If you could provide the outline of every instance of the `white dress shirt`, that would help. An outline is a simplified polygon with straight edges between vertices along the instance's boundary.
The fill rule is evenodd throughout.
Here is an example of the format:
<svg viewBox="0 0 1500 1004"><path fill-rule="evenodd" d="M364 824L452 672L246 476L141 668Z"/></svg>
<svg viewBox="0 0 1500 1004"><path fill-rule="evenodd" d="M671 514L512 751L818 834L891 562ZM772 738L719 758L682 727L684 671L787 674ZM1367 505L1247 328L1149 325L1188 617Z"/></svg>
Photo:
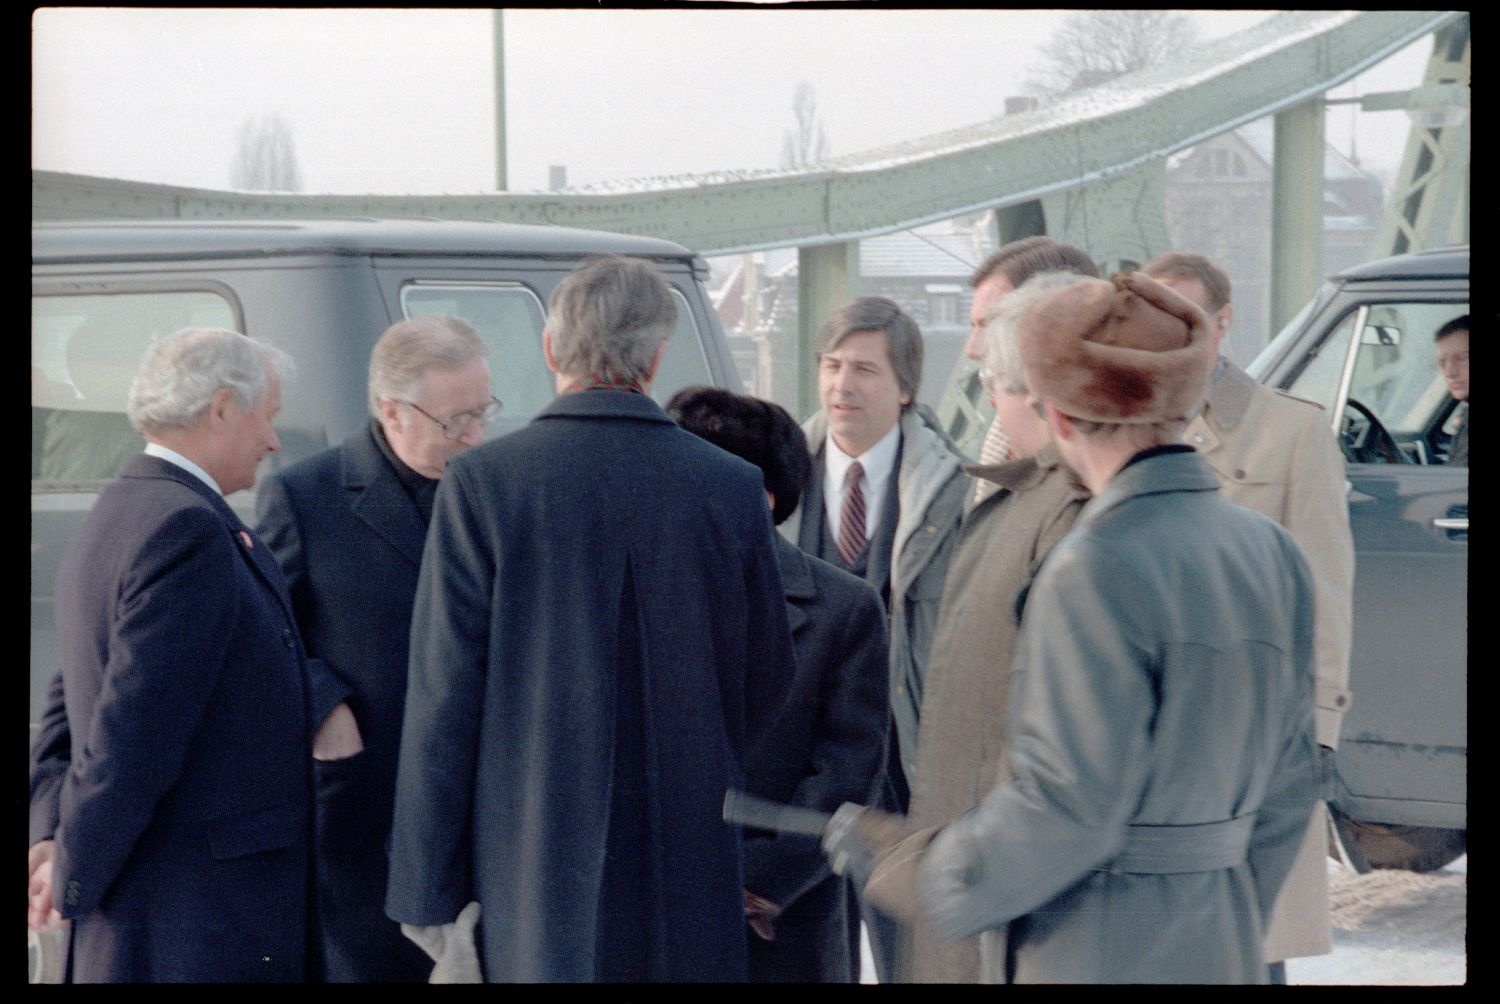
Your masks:
<svg viewBox="0 0 1500 1004"><path fill-rule="evenodd" d="M148 442L143 452L147 455L156 457L166 461L188 472L209 486L216 494L223 495L222 491L214 479L205 471L191 460L177 452L156 442Z"/></svg>
<svg viewBox="0 0 1500 1004"><path fill-rule="evenodd" d="M857 460L863 466L863 475L860 482L864 497L866 517L865 534L867 539L873 539L879 526L889 481L893 474L900 438L900 425L898 421L884 437L858 457L852 457L837 446L831 433L827 436L825 448L825 483L824 487L825 515L831 539L838 541L845 485L844 481L849 467Z"/></svg>

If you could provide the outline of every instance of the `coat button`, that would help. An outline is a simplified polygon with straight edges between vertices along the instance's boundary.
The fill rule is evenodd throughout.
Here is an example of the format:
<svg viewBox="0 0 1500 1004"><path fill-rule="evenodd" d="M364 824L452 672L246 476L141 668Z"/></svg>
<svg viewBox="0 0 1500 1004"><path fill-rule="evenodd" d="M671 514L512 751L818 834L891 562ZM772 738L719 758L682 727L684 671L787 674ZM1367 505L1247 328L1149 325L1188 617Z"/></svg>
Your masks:
<svg viewBox="0 0 1500 1004"><path fill-rule="evenodd" d="M81 898L81 891L79 882L75 880L69 882L66 892L65 899L68 906L76 906Z"/></svg>
<svg viewBox="0 0 1500 1004"><path fill-rule="evenodd" d="M294 646L293 634L290 628L284 628L282 634L282 640L285 646L289 649L293 648Z"/></svg>
<svg viewBox="0 0 1500 1004"><path fill-rule="evenodd" d="M1233 476L1237 480L1243 480L1246 476L1246 472L1242 469L1236 469Z"/></svg>

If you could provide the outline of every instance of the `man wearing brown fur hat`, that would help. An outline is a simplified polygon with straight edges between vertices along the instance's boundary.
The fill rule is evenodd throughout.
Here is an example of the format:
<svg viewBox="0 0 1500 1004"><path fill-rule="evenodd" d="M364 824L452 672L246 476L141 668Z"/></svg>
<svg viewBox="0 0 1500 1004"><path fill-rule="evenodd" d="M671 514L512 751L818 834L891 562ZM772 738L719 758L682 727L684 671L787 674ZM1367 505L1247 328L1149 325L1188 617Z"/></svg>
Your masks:
<svg viewBox="0 0 1500 1004"><path fill-rule="evenodd" d="M1224 355L1216 364L1204 406L1185 431L1184 440L1202 453L1216 473L1224 496L1278 521L1297 539L1314 579L1316 595L1315 636L1316 653L1315 732L1325 764L1336 748L1343 714L1348 709L1354 555L1346 492L1345 462L1323 407L1261 385ZM1293 870L1267 926L1265 948L1274 982L1285 982L1285 959L1331 953L1327 865L1328 829L1326 809L1316 805ZM1202 255L1170 252L1148 261L1141 271L1198 305L1209 315L1215 345L1221 346L1232 322L1231 289L1227 275Z"/></svg>
<svg viewBox="0 0 1500 1004"><path fill-rule="evenodd" d="M901 869L888 852L905 830L889 817L853 806L841 807L824 841L836 863L872 868L866 894L920 908L939 934L957 938L984 932L985 978L1018 982L1265 983L1262 928L1298 849L1317 791L1313 716L1313 596L1307 567L1291 535L1269 519L1225 500L1206 461L1178 439L1205 395L1216 348L1202 309L1148 278L1135 275L1074 283L1038 301L1023 316L1019 348L1026 381L1049 425L1057 452L1095 495L1018 599L1021 621L1014 666L1004 779L975 810L937 832L925 847L901 840L901 852L921 854L913 888L882 887L883 871Z"/></svg>

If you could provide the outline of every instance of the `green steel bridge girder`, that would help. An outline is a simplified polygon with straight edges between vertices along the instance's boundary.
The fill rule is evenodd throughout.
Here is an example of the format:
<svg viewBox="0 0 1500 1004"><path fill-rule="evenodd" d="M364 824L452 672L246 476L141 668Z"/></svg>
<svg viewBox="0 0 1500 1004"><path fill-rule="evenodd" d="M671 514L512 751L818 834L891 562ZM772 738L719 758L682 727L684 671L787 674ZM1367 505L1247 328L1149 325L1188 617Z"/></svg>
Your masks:
<svg viewBox="0 0 1500 1004"><path fill-rule="evenodd" d="M705 254L849 241L987 208L1002 207L1111 181L1242 123L1313 99L1405 45L1464 16L1457 11L1289 11L1274 15L1252 28L1185 53L1181 58L1073 95L1047 107L880 149L829 160L801 172L758 171L652 179L563 192L420 196L235 193L33 173L33 216L41 219L99 215L262 218L323 216L438 217L553 224L669 238Z"/></svg>

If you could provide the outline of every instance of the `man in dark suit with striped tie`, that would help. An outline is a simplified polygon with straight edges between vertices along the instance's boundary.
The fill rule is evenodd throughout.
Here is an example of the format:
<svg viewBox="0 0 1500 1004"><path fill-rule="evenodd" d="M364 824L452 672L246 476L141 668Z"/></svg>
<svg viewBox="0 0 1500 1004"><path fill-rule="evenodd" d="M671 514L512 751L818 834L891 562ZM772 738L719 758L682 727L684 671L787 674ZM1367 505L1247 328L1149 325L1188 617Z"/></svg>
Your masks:
<svg viewBox="0 0 1500 1004"><path fill-rule="evenodd" d="M908 772L914 760L923 679L948 561L960 520L967 479L961 467L965 460L939 428L932 412L916 403L924 344L916 323L893 301L880 297L860 297L834 313L820 330L817 379L822 409L802 425L814 460L814 475L797 511L779 528L784 536L806 551L850 570L881 592L890 621L890 692L892 719L887 765L878 804L905 813L909 798ZM866 915L880 980L890 981L895 928L881 917Z"/></svg>

